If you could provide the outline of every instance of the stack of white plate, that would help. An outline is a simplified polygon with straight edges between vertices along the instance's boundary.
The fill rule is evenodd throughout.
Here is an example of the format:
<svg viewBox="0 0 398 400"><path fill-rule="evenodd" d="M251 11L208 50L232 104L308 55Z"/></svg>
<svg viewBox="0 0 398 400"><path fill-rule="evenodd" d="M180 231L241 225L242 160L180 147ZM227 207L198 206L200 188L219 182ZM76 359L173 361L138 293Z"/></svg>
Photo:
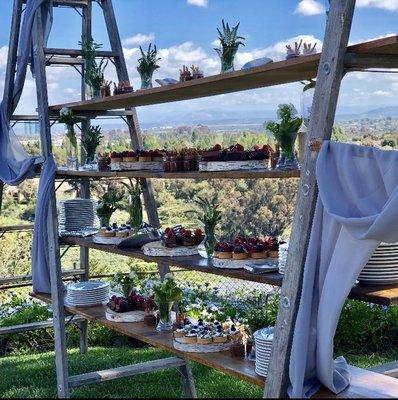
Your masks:
<svg viewBox="0 0 398 400"><path fill-rule="evenodd" d="M284 275L286 265L288 249L289 244L288 243L281 244L279 247L279 258L278 269L280 274Z"/></svg>
<svg viewBox="0 0 398 400"><path fill-rule="evenodd" d="M77 199L60 201L59 206L59 231L63 233L68 232L77 232L89 229L98 228L99 222L96 214L97 202L91 199L85 199L75 198Z"/></svg>
<svg viewBox="0 0 398 400"><path fill-rule="evenodd" d="M382 243L375 251L362 271L358 278L358 281L365 284L378 284L380 285L398 283L398 243L394 243L390 244L386 243Z"/></svg>
<svg viewBox="0 0 398 400"><path fill-rule="evenodd" d="M108 282L94 281L83 281L85 282L72 283L67 286L67 293L65 299L65 304L69 306L81 307L85 307L103 304L107 303L109 299L110 295L110 288Z"/></svg>
<svg viewBox="0 0 398 400"><path fill-rule="evenodd" d="M274 327L269 327L258 330L254 333L255 347L255 372L259 375L265 377L267 376L269 363L270 359L274 335Z"/></svg>

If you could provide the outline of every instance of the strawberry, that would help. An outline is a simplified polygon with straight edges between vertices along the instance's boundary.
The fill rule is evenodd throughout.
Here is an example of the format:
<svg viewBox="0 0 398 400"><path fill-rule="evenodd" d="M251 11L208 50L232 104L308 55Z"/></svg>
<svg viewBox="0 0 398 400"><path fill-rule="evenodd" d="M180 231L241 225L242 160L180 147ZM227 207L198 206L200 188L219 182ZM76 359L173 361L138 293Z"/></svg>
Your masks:
<svg viewBox="0 0 398 400"><path fill-rule="evenodd" d="M195 236L203 236L203 232L202 229L198 228L197 228L194 233Z"/></svg>

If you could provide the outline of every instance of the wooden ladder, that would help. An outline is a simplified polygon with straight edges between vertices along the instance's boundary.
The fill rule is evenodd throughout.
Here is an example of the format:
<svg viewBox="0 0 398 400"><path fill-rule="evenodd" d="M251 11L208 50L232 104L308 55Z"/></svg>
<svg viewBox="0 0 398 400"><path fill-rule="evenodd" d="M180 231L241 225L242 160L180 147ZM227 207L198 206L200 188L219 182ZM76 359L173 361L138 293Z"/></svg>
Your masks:
<svg viewBox="0 0 398 400"><path fill-rule="evenodd" d="M184 397L196 398L196 390L192 370L187 360L179 357L172 357L113 369L74 376L69 376L68 371L62 277L59 248L55 190L52 194L48 225L48 245L50 261L51 294L52 300L58 398L70 398L70 388L103 381L169 368L178 368L181 374ZM72 57L81 54L80 50L64 49L45 49L45 44L41 13L36 13L33 29L33 60L35 64L35 75L42 155L46 158L52 155L51 130L50 117L46 73L46 65L81 65L81 99L85 101L85 81L83 64ZM114 11L111 0L95 0L102 9L111 46L111 52L98 51L97 56L110 58L114 63L119 81L129 81L128 73ZM18 47L24 0L14 0L11 30L4 96L6 102L12 96L13 90L12 82L16 71ZM92 37L92 0L53 0L53 7L70 7L81 10L82 24L82 41ZM146 210L150 224L155 227L159 227L159 220L154 196L150 180L142 178L141 182ZM121 114L127 123L133 148L142 149L142 138L135 109L131 108ZM83 279L89 279L89 249L80 247L80 265L85 272ZM87 319L80 323L80 351L84 354L87 350ZM90 199L90 189L89 178L81 182L81 197ZM159 264L159 271L162 277L169 271L169 265ZM82 123L82 135L90 123L90 118L85 118ZM0 181L0 191L3 185ZM66 60L63 56L70 57Z"/></svg>

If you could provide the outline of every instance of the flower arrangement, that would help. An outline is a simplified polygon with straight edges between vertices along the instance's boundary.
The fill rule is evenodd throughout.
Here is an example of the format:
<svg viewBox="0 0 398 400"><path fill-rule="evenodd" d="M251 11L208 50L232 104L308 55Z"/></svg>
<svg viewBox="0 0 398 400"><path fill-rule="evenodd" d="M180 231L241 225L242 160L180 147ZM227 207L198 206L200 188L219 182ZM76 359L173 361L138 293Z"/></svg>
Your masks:
<svg viewBox="0 0 398 400"><path fill-rule="evenodd" d="M141 58L138 60L139 66L138 64L137 70L140 74L142 83L141 88L142 89L152 88L152 75L156 69L161 68L156 64L161 58L157 58L157 49L155 44L152 50L152 43L150 43L148 49L146 54L140 45Z"/></svg>
<svg viewBox="0 0 398 400"><path fill-rule="evenodd" d="M82 50L82 55L85 61L84 68L84 76L86 84L89 85L92 91L92 97L99 97L101 93L101 88L104 82L104 71L108 64L108 59L106 62L104 59L98 64L96 60L96 51L101 48L103 44L95 43L93 39L89 38L78 42Z"/></svg>
<svg viewBox="0 0 398 400"><path fill-rule="evenodd" d="M74 128L75 123L76 125L77 120L74 116L73 111L66 107L65 107L60 110L60 113L58 121L65 124L67 132L66 135L67 140L65 145L67 152L67 167L73 169L77 169L77 139L76 134Z"/></svg>
<svg viewBox="0 0 398 400"><path fill-rule="evenodd" d="M103 137L101 133L101 126L91 126L84 132L83 132L81 141L84 150L86 154L86 164L90 164L94 162L97 148L100 144L101 140Z"/></svg>
<svg viewBox="0 0 398 400"><path fill-rule="evenodd" d="M207 257L210 258L213 256L214 250L216 243L215 230L218 223L221 219L221 212L219 209L219 204L218 200L215 196L211 201L202 197L198 197L195 202L199 208L198 215L198 220L202 223L204 227L205 239L204 243L206 250Z"/></svg>
<svg viewBox="0 0 398 400"><path fill-rule="evenodd" d="M237 33L240 23L231 29L228 23L222 20L222 24L223 32L222 32L217 28L218 33L221 46L220 48L214 48L221 60L221 73L229 72L234 71L234 61L235 57L240 45L245 46L243 42L245 38L237 35Z"/></svg>
<svg viewBox="0 0 398 400"><path fill-rule="evenodd" d="M106 191L100 200L98 204L97 210L97 214L101 222L101 226L108 226L112 215L116 210L120 208L119 202L120 202L123 196L119 194L117 190L110 185L108 185Z"/></svg>
<svg viewBox="0 0 398 400"><path fill-rule="evenodd" d="M302 123L302 118L296 117L297 111L292 104L280 104L278 107L277 115L281 122L268 122L265 128L273 134L280 147L281 153L276 169L298 169L298 164L294 149L296 137L299 129Z"/></svg>
<svg viewBox="0 0 398 400"><path fill-rule="evenodd" d="M112 281L115 286L120 288L122 291L125 298L129 297L133 289L137 286L138 282L138 277L137 272L133 270L128 274L124 274L120 272L115 273L115 274Z"/></svg>
<svg viewBox="0 0 398 400"><path fill-rule="evenodd" d="M157 331L169 331L172 329L171 314L171 309L174 303L180 301L182 297L182 290L178 286L172 274L170 273L165 275L164 280L155 282L153 286L154 298L159 310L160 317L160 321L157 327Z"/></svg>
<svg viewBox="0 0 398 400"><path fill-rule="evenodd" d="M127 189L129 196L129 200L127 210L130 216L130 223L133 228L137 230L141 227L143 220L143 210L141 197L142 191L140 181L136 179L136 183L133 182L132 179L129 179L129 184L122 182L122 183Z"/></svg>

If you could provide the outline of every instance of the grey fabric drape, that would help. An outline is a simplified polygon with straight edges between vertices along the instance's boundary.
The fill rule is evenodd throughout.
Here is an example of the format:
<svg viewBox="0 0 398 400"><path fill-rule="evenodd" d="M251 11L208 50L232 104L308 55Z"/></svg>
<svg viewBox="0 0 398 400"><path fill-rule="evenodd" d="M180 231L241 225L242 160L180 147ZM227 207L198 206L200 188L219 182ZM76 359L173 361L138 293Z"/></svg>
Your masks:
<svg viewBox="0 0 398 400"><path fill-rule="evenodd" d="M16 185L34 176L34 170L37 157L29 156L19 142L10 125L10 117L14 112L20 99L25 82L28 64L32 51L32 28L36 12L42 12L43 27L47 39L51 28L52 18L52 0L28 0L26 6L21 28L18 52L17 70L13 84L13 92L8 104L0 103L0 179L7 184ZM32 264L33 286L34 291L50 292L49 265L47 250L47 228L41 219L45 217L48 211L51 192L49 189L54 182L56 168L52 155L45 155L46 159L42 168L42 176L40 182L35 218L35 226L32 250ZM34 67L32 62L32 72L34 72ZM10 109L10 116L6 111Z"/></svg>
<svg viewBox="0 0 398 400"><path fill-rule="evenodd" d="M321 383L337 394L346 388L350 380L346 362L342 356L333 361L333 340L341 311L345 301L358 276L372 254L381 242L393 243L398 241L398 151L385 151L373 148L330 142L326 142L321 149L317 163L317 177L319 193L305 265L303 286L294 333L290 364L290 381L289 396L294 397L311 397L319 388Z"/></svg>

